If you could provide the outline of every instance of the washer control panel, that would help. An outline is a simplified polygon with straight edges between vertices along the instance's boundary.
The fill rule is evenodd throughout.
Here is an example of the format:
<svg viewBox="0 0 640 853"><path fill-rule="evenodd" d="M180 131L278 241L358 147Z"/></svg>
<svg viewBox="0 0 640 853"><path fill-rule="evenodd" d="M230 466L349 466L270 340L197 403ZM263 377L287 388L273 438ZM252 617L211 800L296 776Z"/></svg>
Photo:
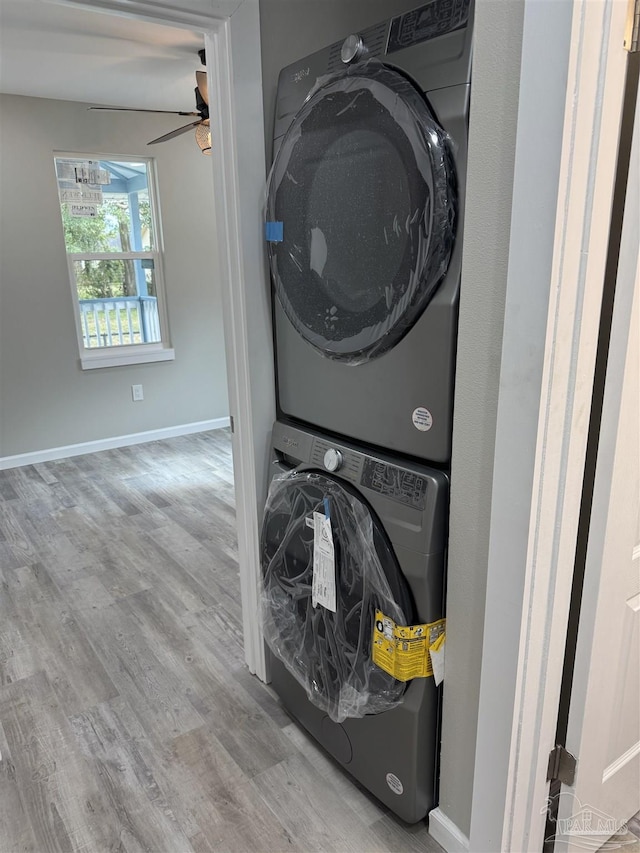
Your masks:
<svg viewBox="0 0 640 853"><path fill-rule="evenodd" d="M414 471L403 469L375 459L367 458L364 463L360 484L388 498L421 510L425 508L427 489L427 480Z"/></svg>
<svg viewBox="0 0 640 853"><path fill-rule="evenodd" d="M435 474L404 467L359 451L351 447L321 438L297 428L277 423L274 428L274 447L287 456L292 465L310 466L317 469L339 474L340 478L377 493L388 499L420 511L426 509L429 486Z"/></svg>
<svg viewBox="0 0 640 853"><path fill-rule="evenodd" d="M387 49L388 54L446 34L461 27L468 21L470 0L430 0L432 1L414 10L392 19Z"/></svg>
<svg viewBox="0 0 640 853"><path fill-rule="evenodd" d="M346 448L337 448L323 439L314 438L309 461L313 465L331 472L340 472L341 477L378 493L387 498L419 510L424 510L426 503L428 480L414 471L402 468Z"/></svg>

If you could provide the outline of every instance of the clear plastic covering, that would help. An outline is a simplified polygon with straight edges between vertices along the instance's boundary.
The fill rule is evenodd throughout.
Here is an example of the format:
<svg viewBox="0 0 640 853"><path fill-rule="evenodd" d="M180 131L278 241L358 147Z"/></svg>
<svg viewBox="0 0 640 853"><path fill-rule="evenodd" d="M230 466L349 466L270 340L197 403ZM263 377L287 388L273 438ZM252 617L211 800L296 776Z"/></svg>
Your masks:
<svg viewBox="0 0 640 853"><path fill-rule="evenodd" d="M449 138L437 122L423 94L401 74L373 59L320 79L297 114L281 144L268 182L266 220L283 224L281 241L268 243L273 284L284 311L298 332L324 356L358 364L383 354L405 334L424 310L447 270L455 238L456 182Z"/></svg>
<svg viewBox="0 0 640 853"><path fill-rule="evenodd" d="M406 686L371 662L371 648L376 608L399 624L409 624L413 615L411 594L387 538L372 511L348 485L324 474L295 470L275 479L271 484L264 517L261 545L263 579L262 604L264 637L269 647L304 688L310 700L336 721L387 711L400 703ZM314 551L318 546L317 534L314 530L314 513L329 519L335 564L335 612L322 604L313 605L314 569Z"/></svg>

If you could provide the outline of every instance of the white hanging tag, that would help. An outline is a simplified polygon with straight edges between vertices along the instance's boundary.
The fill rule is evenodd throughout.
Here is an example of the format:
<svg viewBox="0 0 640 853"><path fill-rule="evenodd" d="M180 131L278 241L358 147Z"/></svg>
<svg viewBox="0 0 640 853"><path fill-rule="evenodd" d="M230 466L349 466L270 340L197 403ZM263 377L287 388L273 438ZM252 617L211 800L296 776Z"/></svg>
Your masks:
<svg viewBox="0 0 640 853"><path fill-rule="evenodd" d="M336 613L336 585L334 548L330 518L319 512L313 512L314 532L312 603L315 608L319 604L332 612Z"/></svg>

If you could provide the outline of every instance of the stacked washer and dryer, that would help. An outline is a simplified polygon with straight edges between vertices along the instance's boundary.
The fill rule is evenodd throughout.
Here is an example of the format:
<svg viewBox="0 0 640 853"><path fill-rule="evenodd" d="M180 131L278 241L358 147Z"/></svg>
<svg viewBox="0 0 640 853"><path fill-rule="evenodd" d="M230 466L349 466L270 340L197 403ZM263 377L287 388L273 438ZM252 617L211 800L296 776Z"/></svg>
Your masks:
<svg viewBox="0 0 640 853"><path fill-rule="evenodd" d="M400 681L372 661L373 632L381 613L402 626L436 623L443 615L457 319L461 265L472 32L472 0L432 0L424 6L353 35L286 68L280 74L275 116L274 159L268 186L266 235L274 296L273 311L277 374L278 418L273 431L274 472L262 525L263 621L270 657L272 684L287 709L339 763L394 812L408 822L420 821L435 804L440 698L433 676Z"/></svg>

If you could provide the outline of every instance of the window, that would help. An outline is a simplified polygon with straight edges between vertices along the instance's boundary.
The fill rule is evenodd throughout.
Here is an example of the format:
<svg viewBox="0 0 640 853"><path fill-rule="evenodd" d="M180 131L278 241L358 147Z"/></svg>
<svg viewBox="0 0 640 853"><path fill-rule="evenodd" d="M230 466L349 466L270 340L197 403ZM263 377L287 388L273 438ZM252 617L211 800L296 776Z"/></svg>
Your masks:
<svg viewBox="0 0 640 853"><path fill-rule="evenodd" d="M132 363L172 359L175 353L168 346L163 295L158 215L154 189L152 161L144 158L108 158L74 154L56 156L55 161L63 228L76 314L76 322L82 367L86 369Z"/></svg>

